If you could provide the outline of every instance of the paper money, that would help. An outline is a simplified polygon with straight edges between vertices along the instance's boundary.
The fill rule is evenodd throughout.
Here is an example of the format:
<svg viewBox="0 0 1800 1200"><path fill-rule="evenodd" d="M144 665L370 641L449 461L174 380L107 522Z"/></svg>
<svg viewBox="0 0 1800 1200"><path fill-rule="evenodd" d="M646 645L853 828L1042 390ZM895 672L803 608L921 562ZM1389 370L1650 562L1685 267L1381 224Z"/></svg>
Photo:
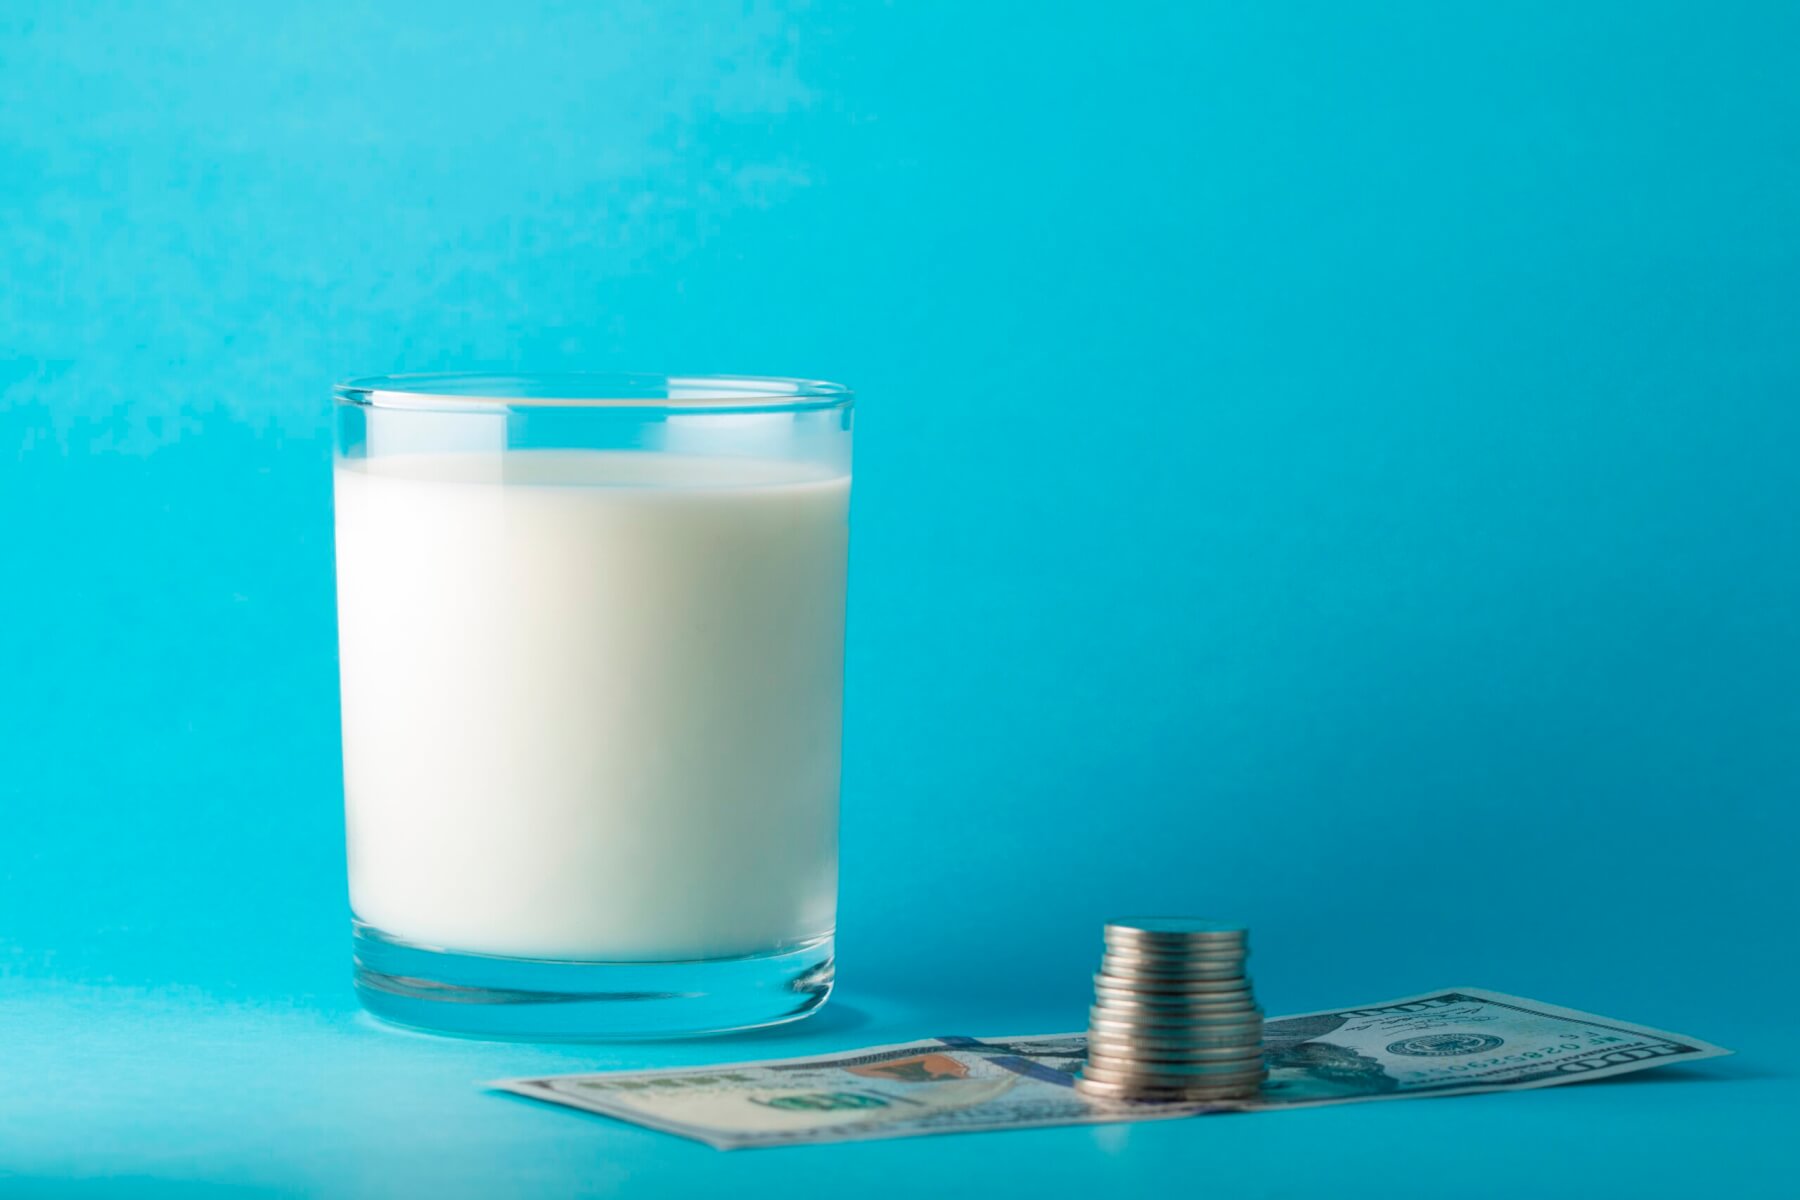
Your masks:
<svg viewBox="0 0 1800 1200"><path fill-rule="evenodd" d="M1527 1089L1619 1075L1673 1062L1695 1061L1731 1052L1696 1039L1483 989L1456 988L1370 1005L1270 1019L1263 1031L1270 1073L1260 1096L1224 1103L1140 1103L1083 1097L1073 1085L1088 1056L1085 1033L986 1038L942 1037L842 1053L696 1068L582 1074L502 1081L494 1087L732 1149L1063 1125L1182 1118L1210 1113Z"/></svg>

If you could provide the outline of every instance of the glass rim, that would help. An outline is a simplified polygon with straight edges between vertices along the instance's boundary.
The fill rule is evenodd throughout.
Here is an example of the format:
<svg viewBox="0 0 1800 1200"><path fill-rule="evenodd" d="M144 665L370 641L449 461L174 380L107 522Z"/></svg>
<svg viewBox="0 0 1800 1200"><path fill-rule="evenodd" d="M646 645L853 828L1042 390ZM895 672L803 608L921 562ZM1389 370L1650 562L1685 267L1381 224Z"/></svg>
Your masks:
<svg viewBox="0 0 1800 1200"><path fill-rule="evenodd" d="M771 376L600 372L434 372L353 377L333 385L336 402L367 407L451 412L544 408L622 409L687 412L787 412L847 408L853 404L853 392L843 385L820 380Z"/></svg>

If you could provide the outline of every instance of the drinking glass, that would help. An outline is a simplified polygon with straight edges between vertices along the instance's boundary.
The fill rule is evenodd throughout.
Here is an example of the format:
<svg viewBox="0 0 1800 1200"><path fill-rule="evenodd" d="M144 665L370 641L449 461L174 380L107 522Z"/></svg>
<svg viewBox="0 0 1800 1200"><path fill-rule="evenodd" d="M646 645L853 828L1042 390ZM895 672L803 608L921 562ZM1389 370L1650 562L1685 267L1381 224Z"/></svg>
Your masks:
<svg viewBox="0 0 1800 1200"><path fill-rule="evenodd" d="M336 387L336 546L345 798L355 986L368 1011L398 1024L483 1037L558 1038L672 1035L753 1027L797 1019L819 1008L832 988L852 394L835 383L751 377L443 374L354 379Z"/></svg>

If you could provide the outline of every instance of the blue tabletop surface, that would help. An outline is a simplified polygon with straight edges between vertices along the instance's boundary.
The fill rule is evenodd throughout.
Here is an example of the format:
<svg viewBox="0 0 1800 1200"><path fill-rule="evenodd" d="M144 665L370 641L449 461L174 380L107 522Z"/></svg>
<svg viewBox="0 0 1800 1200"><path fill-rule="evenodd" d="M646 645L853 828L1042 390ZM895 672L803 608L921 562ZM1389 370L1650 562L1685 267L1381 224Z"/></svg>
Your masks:
<svg viewBox="0 0 1800 1200"><path fill-rule="evenodd" d="M1800 443L1798 9L1774 3L1099 5L805 4L35 4L0 12L0 1195L1138 1195L1791 1195L1800 1190L1793 1020L1800 796ZM466 368L738 371L844 379L860 391L850 598L839 995L817 1019L771 1033L657 1044L545 1047L442 1040L377 1027L349 993L330 520L328 385L353 373ZM1102 918L1121 909L1213 913L1253 925L1258 992L1272 1014L1377 1000L1446 985L1480 985L1687 1033L1739 1051L1727 1059L1548 1091L1172 1122L732 1153L482 1090L504 1075L803 1054L930 1035L1050 1032L1080 1027Z"/></svg>

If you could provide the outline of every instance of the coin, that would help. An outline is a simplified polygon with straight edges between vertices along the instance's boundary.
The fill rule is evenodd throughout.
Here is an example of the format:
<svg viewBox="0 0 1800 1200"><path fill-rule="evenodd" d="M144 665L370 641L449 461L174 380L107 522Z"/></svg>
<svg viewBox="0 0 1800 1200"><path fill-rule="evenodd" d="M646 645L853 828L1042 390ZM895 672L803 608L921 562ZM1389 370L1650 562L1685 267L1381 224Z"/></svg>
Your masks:
<svg viewBox="0 0 1800 1200"><path fill-rule="evenodd" d="M1141 1057L1141 1051L1114 1049L1097 1045L1089 1048L1087 1061L1102 1068L1117 1070L1167 1071L1178 1074L1185 1069L1195 1073L1229 1073L1259 1069L1267 1064L1261 1047L1234 1048L1231 1058L1197 1059L1180 1056L1178 1052L1159 1052L1153 1057Z"/></svg>
<svg viewBox="0 0 1800 1200"><path fill-rule="evenodd" d="M1105 1071L1162 1075L1197 1076L1234 1076L1262 1070L1265 1062L1259 1050L1234 1059L1195 1061L1175 1061L1112 1057L1089 1051L1088 1065Z"/></svg>
<svg viewBox="0 0 1800 1200"><path fill-rule="evenodd" d="M1248 988L1230 993L1185 994L1146 992L1096 987L1094 1006L1117 1011L1166 1011L1173 1014L1198 1013L1213 1013L1255 1007L1255 998Z"/></svg>
<svg viewBox="0 0 1800 1200"><path fill-rule="evenodd" d="M1102 1066L1118 1068L1140 1063L1148 1069L1158 1069L1165 1065L1170 1067L1189 1066L1197 1069L1234 1067L1242 1069L1263 1064L1265 1053L1263 1047L1257 1044L1232 1047L1209 1048L1210 1053L1198 1055L1179 1049L1155 1049L1140 1047L1122 1047L1104 1044L1093 1044L1088 1047L1088 1058Z"/></svg>
<svg viewBox="0 0 1800 1200"><path fill-rule="evenodd" d="M1214 999L1187 999L1151 1000L1142 996L1096 989L1096 1007L1118 1015L1164 1014L1164 1019L1185 1020L1191 1015L1221 1016L1229 1014L1262 1015L1249 993Z"/></svg>
<svg viewBox="0 0 1800 1200"><path fill-rule="evenodd" d="M1103 1040L1089 1040L1087 1053L1097 1058L1173 1062L1227 1062L1260 1056L1265 1053L1262 1043L1255 1041L1242 1042L1232 1045L1189 1046L1151 1045Z"/></svg>
<svg viewBox="0 0 1800 1200"><path fill-rule="evenodd" d="M1104 941L1103 952L1154 959L1183 957L1232 959L1246 957L1250 952L1247 942L1209 940L1194 942L1147 941L1115 938L1110 936Z"/></svg>
<svg viewBox="0 0 1800 1200"><path fill-rule="evenodd" d="M1236 1032L1229 1040L1181 1041L1179 1036L1146 1038L1138 1033L1109 1030L1090 1030L1089 1048L1115 1054L1185 1054L1198 1051L1245 1051L1255 1049L1261 1045L1260 1030L1250 1029Z"/></svg>
<svg viewBox="0 0 1800 1200"><path fill-rule="evenodd" d="M1155 956L1181 954L1232 956L1249 953L1248 935L1177 937L1137 933L1110 928L1103 935L1103 946L1114 952Z"/></svg>
<svg viewBox="0 0 1800 1200"><path fill-rule="evenodd" d="M1184 917L1141 917L1137 918L1117 918L1104 925L1104 938L1110 944L1125 945L1178 946L1227 946L1244 945L1247 941L1247 929L1241 925Z"/></svg>
<svg viewBox="0 0 1800 1200"><path fill-rule="evenodd" d="M1243 977L1246 969L1243 959L1227 960L1207 960L1185 959L1154 960L1117 955L1108 953L1101 959L1101 972L1112 975L1150 979L1230 979Z"/></svg>
<svg viewBox="0 0 1800 1200"><path fill-rule="evenodd" d="M1103 958L1098 976L1119 986L1141 987L1154 990L1184 990L1195 984L1194 990L1205 990L1208 984L1219 990L1225 990L1234 985L1242 986L1250 982L1250 978L1241 966L1228 971L1206 972L1172 971L1162 972L1140 971Z"/></svg>
<svg viewBox="0 0 1800 1200"><path fill-rule="evenodd" d="M1172 1025L1181 1027L1237 1023L1263 1020L1262 1010L1256 1006L1253 997L1212 1004L1147 1005L1110 995L1097 995L1090 1009L1090 1018L1136 1024Z"/></svg>
<svg viewBox="0 0 1800 1200"><path fill-rule="evenodd" d="M1247 993L1227 998L1215 998L1202 1001L1148 1001L1141 996L1133 996L1096 989L1095 1007L1103 1009L1116 1016L1136 1017L1159 1014L1161 1019L1168 1023L1184 1021L1193 1016L1218 1016L1230 1014L1259 1015L1254 998Z"/></svg>
<svg viewBox="0 0 1800 1200"><path fill-rule="evenodd" d="M1146 1058L1135 1054L1107 1055L1091 1048L1085 1061L1086 1065L1102 1073L1199 1074L1214 1076L1232 1076L1263 1071L1267 1065L1264 1052L1259 1049L1240 1050L1235 1058L1204 1060Z"/></svg>
<svg viewBox="0 0 1800 1200"><path fill-rule="evenodd" d="M1243 1012L1207 1013L1192 1013L1182 1016L1124 1011L1100 1006L1090 1008L1090 1032L1110 1032L1154 1038L1187 1036L1200 1037L1221 1037L1248 1031L1260 1037L1264 1023L1259 1008Z"/></svg>
<svg viewBox="0 0 1800 1200"><path fill-rule="evenodd" d="M1139 989L1097 984L1094 990L1095 1004L1111 1008L1115 1003L1185 1011L1213 1011L1220 1008L1251 1005L1255 1001L1250 987L1241 986L1228 991L1187 992Z"/></svg>
<svg viewBox="0 0 1800 1200"><path fill-rule="evenodd" d="M1256 1065L1234 1072L1184 1073L1167 1073L1136 1067L1112 1068L1096 1065L1085 1069L1084 1076L1096 1082L1140 1087L1163 1088L1173 1087L1188 1088L1239 1088L1262 1084L1266 1078L1266 1072Z"/></svg>
<svg viewBox="0 0 1800 1200"><path fill-rule="evenodd" d="M1157 1061L1185 1061L1189 1063L1211 1063L1262 1054L1262 1042L1228 1042L1216 1045L1146 1045L1142 1042L1124 1042L1115 1038L1087 1038L1087 1052L1098 1058L1140 1058Z"/></svg>
<svg viewBox="0 0 1800 1200"><path fill-rule="evenodd" d="M1105 951L1095 981L1087 1040L1088 1057L1075 1086L1085 1096L1098 1099L1206 1104L1255 1096L1267 1074L1263 1045L1264 1021L1244 966L1248 955L1248 931L1240 926L1184 917L1117 918L1104 928Z"/></svg>
<svg viewBox="0 0 1800 1200"><path fill-rule="evenodd" d="M1219 967L1184 965L1152 968L1121 960L1109 954L1101 959L1099 973L1122 979L1141 980L1152 984L1194 982L1198 983L1243 981L1247 976L1247 967L1243 962Z"/></svg>
<svg viewBox="0 0 1800 1200"><path fill-rule="evenodd" d="M1247 928L1240 924L1199 918L1162 916L1164 917L1120 917L1109 920L1104 927L1106 934L1155 939L1244 938L1247 934Z"/></svg>
<svg viewBox="0 0 1800 1200"><path fill-rule="evenodd" d="M1100 1084L1109 1084L1143 1090L1202 1088L1220 1091L1259 1086L1266 1077L1266 1072L1258 1070L1228 1075L1221 1074L1202 1077L1175 1075L1163 1075L1138 1071L1114 1071L1101 1068L1084 1068L1081 1078Z"/></svg>
<svg viewBox="0 0 1800 1200"><path fill-rule="evenodd" d="M1170 955L1164 956L1122 953L1108 949L1101 959L1108 969L1120 974L1150 974L1157 975L1180 974L1216 975L1244 972L1249 955L1224 956L1220 955Z"/></svg>
<svg viewBox="0 0 1800 1200"><path fill-rule="evenodd" d="M1185 950L1164 952L1108 945L1103 951L1105 958L1138 969L1164 971L1182 969L1215 970L1242 965L1250 956L1247 950L1239 948L1230 952Z"/></svg>
<svg viewBox="0 0 1800 1200"><path fill-rule="evenodd" d="M1095 1040L1089 1043L1087 1050L1088 1055L1117 1059L1190 1062L1231 1061L1236 1058L1266 1054L1265 1046L1255 1041L1246 1041L1235 1044L1219 1044L1200 1046L1145 1046L1135 1043L1121 1043L1117 1041ZM1194 1053L1197 1051L1209 1052L1204 1055Z"/></svg>
<svg viewBox="0 0 1800 1200"><path fill-rule="evenodd" d="M1142 1041L1115 1037L1093 1036L1088 1040L1088 1053L1117 1058L1138 1058L1185 1061L1221 1061L1237 1057L1263 1053L1263 1042L1252 1037L1235 1041L1200 1044L1183 1044L1159 1040L1154 1044L1146 1044Z"/></svg>
<svg viewBox="0 0 1800 1200"><path fill-rule="evenodd" d="M1163 995L1202 996L1250 992L1249 980L1243 977L1213 980L1160 980L1136 976L1121 976L1103 971L1094 975L1094 983L1098 988Z"/></svg>
<svg viewBox="0 0 1800 1200"><path fill-rule="evenodd" d="M1198 1017L1235 1017L1239 1019L1262 1016L1254 997L1246 993L1227 998L1210 998L1204 1001L1149 1001L1139 994L1127 998L1125 994L1097 989L1093 1008L1103 1010L1114 1018L1136 1019L1171 1024L1183 1023Z"/></svg>
<svg viewBox="0 0 1800 1200"><path fill-rule="evenodd" d="M1076 1089L1084 1098L1104 1102L1139 1104L1222 1105L1253 1098L1260 1093L1260 1083L1221 1088L1176 1087L1145 1088L1133 1085L1118 1085L1097 1081L1077 1080Z"/></svg>
<svg viewBox="0 0 1800 1200"><path fill-rule="evenodd" d="M1179 1030L1145 1032L1141 1029L1110 1027L1089 1029L1089 1048L1132 1054L1161 1052L1225 1051L1250 1049L1261 1045L1262 1030L1252 1025L1227 1031L1223 1036L1202 1035L1194 1038Z"/></svg>
<svg viewBox="0 0 1800 1200"><path fill-rule="evenodd" d="M1137 981L1096 974L1094 982L1097 993L1113 993L1124 999L1143 999L1148 1002L1183 1002L1204 1003L1213 999L1224 999L1249 993L1252 985L1248 979L1209 981L1197 981L1191 986L1180 983L1170 986L1158 986Z"/></svg>
<svg viewBox="0 0 1800 1200"><path fill-rule="evenodd" d="M1236 1029L1227 1040L1211 1040L1207 1042L1182 1042L1180 1033L1151 1036L1126 1029L1088 1029L1090 1047L1115 1052L1125 1051L1134 1054L1161 1051L1232 1051L1236 1049L1251 1049L1262 1042L1262 1029Z"/></svg>
<svg viewBox="0 0 1800 1200"><path fill-rule="evenodd" d="M1094 1083L1119 1083L1128 1087L1210 1087L1217 1088L1244 1087L1261 1082L1270 1074L1262 1068L1201 1076L1185 1076L1181 1074L1164 1074L1144 1069L1115 1070L1088 1065L1082 1068L1082 1079L1093 1079Z"/></svg>

